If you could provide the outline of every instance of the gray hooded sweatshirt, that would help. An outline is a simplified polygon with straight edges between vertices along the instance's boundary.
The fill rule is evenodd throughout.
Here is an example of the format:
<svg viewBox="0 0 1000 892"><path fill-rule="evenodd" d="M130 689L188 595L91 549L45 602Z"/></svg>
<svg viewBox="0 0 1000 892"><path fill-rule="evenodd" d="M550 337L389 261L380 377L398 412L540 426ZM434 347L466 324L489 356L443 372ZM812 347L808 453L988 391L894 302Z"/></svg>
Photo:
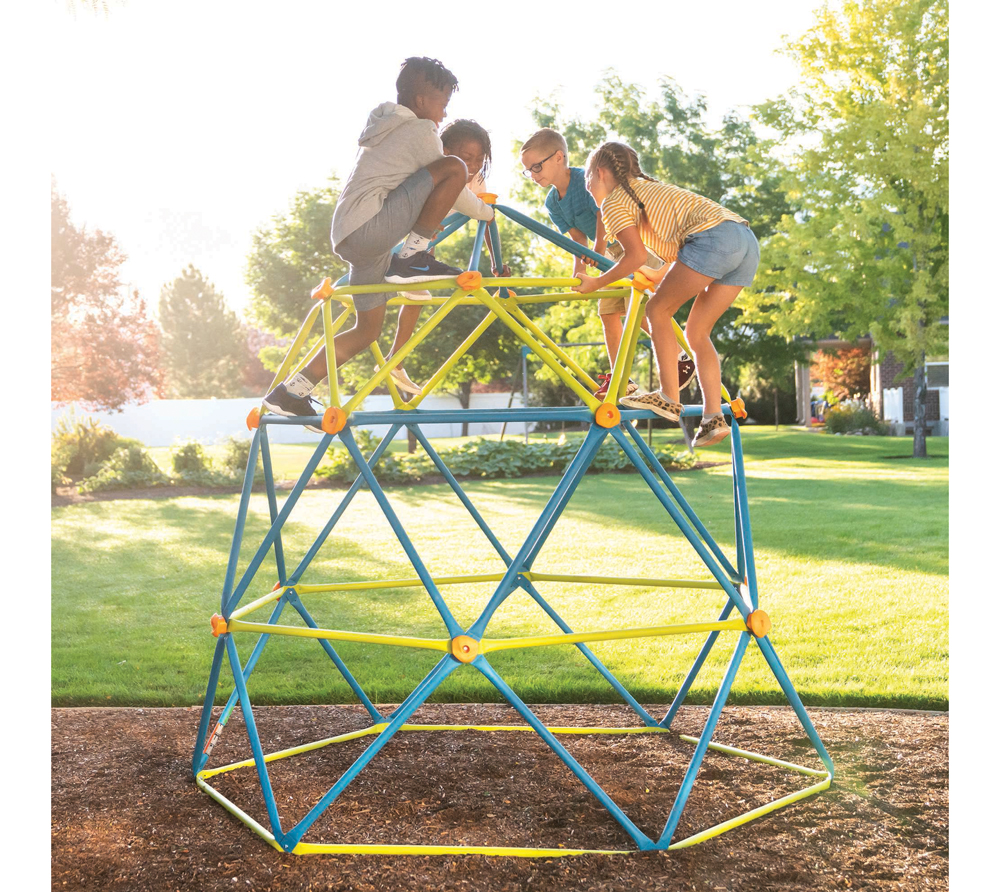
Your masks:
<svg viewBox="0 0 1000 892"><path fill-rule="evenodd" d="M384 102L373 110L359 139L360 150L354 167L341 193L334 212L331 235L334 251L341 241L378 213L387 195L413 173L445 155L434 121L418 118L409 108L392 102ZM463 189L453 209L477 220L490 220L493 215L492 209L467 189Z"/></svg>

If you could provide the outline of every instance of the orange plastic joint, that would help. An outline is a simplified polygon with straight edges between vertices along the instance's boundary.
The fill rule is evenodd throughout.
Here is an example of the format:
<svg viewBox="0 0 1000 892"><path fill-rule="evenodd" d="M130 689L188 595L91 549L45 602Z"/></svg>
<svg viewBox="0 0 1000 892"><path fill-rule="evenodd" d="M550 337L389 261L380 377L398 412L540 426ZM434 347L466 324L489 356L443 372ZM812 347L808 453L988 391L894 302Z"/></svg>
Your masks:
<svg viewBox="0 0 1000 892"><path fill-rule="evenodd" d="M220 634L227 633L228 629L226 620L219 614L213 614L210 621L211 623L212 633L214 637L219 637Z"/></svg>
<svg viewBox="0 0 1000 892"><path fill-rule="evenodd" d="M620 410L613 403L605 402L598 407L595 411L595 421L597 425L606 428L611 428L617 426L621 420Z"/></svg>
<svg viewBox="0 0 1000 892"><path fill-rule="evenodd" d="M743 419L747 417L747 413L745 409L745 405L742 399L738 397L730 401L730 407L734 417L738 419Z"/></svg>
<svg viewBox="0 0 1000 892"><path fill-rule="evenodd" d="M323 281L322 283L314 288L311 293L312 300L323 300L331 296L333 292L333 290L331 278L327 277Z"/></svg>
<svg viewBox="0 0 1000 892"><path fill-rule="evenodd" d="M465 291L473 291L481 287L482 277L480 272L474 270L461 273L456 279L456 284Z"/></svg>
<svg viewBox="0 0 1000 892"><path fill-rule="evenodd" d="M497 194L485 192L476 193L478 198L485 203L490 204L496 204L498 198Z"/></svg>
<svg viewBox="0 0 1000 892"><path fill-rule="evenodd" d="M771 628L771 622L767 614L760 608L749 613L746 620L747 627L756 638L763 638L768 634Z"/></svg>
<svg viewBox="0 0 1000 892"><path fill-rule="evenodd" d="M654 283L650 280L640 271L636 271L633 276L633 287L643 290L648 290L654 288Z"/></svg>
<svg viewBox="0 0 1000 892"><path fill-rule="evenodd" d="M274 587L272 588L272 592L277 591L282 588L282 584L280 581L275 583Z"/></svg>
<svg viewBox="0 0 1000 892"><path fill-rule="evenodd" d="M321 426L324 431L329 434L335 434L339 432L346 426L347 416L343 409L335 406L326 409L323 415Z"/></svg>
<svg viewBox="0 0 1000 892"><path fill-rule="evenodd" d="M465 663L470 663L475 659L479 651L479 642L470 636L460 635L452 639L450 645L451 654L459 661Z"/></svg>
<svg viewBox="0 0 1000 892"><path fill-rule="evenodd" d="M248 414L246 420L247 427L251 430L259 428L260 418L260 411L258 407L253 407Z"/></svg>

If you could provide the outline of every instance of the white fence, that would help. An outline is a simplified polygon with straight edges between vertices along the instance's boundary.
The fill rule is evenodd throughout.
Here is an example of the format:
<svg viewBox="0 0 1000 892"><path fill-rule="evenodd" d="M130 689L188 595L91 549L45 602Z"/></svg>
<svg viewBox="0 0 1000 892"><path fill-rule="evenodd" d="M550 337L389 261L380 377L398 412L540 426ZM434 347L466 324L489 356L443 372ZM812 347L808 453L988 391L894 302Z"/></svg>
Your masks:
<svg viewBox="0 0 1000 892"><path fill-rule="evenodd" d="M137 439L147 446L169 446L178 441L193 439L206 443L214 443L229 436L249 437L245 419L251 408L260 404L259 398L240 399L176 400L156 400L139 405L129 405L120 413L92 412L76 409L77 417L93 417L123 436ZM315 442L317 435L296 426L276 425L267 427L269 442L282 443ZM470 399L470 409L506 408L511 395L504 393L472 393ZM461 409L457 397L445 395L430 396L421 403L421 409ZM429 438L461 436L461 423L427 425L422 429ZM373 411L392 409L390 395L372 395L362 403L362 410ZM501 423L469 423L469 436L500 433ZM51 426L54 431L59 418L73 410L71 406L53 404ZM510 423L506 432L511 435L524 435L524 423ZM387 425L369 427L375 434L384 434L389 429ZM521 394L514 394L513 407L522 407ZM396 439L406 439L405 429L396 434Z"/></svg>
<svg viewBox="0 0 1000 892"><path fill-rule="evenodd" d="M883 390L883 417L886 422L890 424L901 424L904 420L903 397L903 387Z"/></svg>

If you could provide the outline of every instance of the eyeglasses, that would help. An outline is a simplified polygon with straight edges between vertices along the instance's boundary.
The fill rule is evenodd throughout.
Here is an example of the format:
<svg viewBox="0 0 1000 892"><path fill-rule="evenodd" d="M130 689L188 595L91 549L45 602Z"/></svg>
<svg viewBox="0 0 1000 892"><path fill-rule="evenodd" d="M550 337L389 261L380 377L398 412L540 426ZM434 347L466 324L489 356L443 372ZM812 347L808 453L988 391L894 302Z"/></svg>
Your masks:
<svg viewBox="0 0 1000 892"><path fill-rule="evenodd" d="M541 172L543 164L550 159L561 150L557 150L552 153L541 161L526 168L522 172L525 177L530 177L532 173L536 174Z"/></svg>

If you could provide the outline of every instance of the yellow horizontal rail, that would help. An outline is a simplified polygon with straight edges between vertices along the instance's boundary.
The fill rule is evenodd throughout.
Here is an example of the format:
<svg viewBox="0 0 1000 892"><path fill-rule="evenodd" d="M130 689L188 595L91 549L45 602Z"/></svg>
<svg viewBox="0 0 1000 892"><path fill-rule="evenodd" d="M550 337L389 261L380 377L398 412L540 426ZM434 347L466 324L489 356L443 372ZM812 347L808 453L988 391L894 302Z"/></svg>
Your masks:
<svg viewBox="0 0 1000 892"><path fill-rule="evenodd" d="M398 588L423 586L423 582L418 577L396 579L342 583L312 584L297 584L293 587L300 593ZM484 582L498 582L505 576L503 572L488 574L478 574L462 576L432 577L432 581L437 585L445 585Z"/></svg>
<svg viewBox="0 0 1000 892"><path fill-rule="evenodd" d="M610 630L542 636L535 636L501 639L483 639L479 646L480 653L500 650L614 640L731 630L736 631L747 631L747 626L742 619L616 630Z"/></svg>
<svg viewBox="0 0 1000 892"><path fill-rule="evenodd" d="M722 590L722 585L715 580L679 579L660 579L636 577L619 577L540 573L535 571L521 573L530 581L580 583L587 583L601 585L615 585L707 589Z"/></svg>
<svg viewBox="0 0 1000 892"><path fill-rule="evenodd" d="M305 627L296 627L265 623L246 622L231 619L228 623L228 632L247 631L304 638L347 641L394 646L412 647L447 652L449 648L449 640L426 639L408 636L399 636Z"/></svg>

